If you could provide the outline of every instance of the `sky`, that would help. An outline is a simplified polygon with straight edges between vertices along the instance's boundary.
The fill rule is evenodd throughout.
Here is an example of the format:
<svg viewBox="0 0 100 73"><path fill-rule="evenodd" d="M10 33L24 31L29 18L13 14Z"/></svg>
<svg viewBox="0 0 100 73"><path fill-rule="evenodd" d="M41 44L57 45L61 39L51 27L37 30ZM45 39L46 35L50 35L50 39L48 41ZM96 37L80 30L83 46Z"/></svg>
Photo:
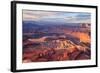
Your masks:
<svg viewBox="0 0 100 73"><path fill-rule="evenodd" d="M23 10L23 21L35 21L48 22L59 22L72 23L91 23L91 14L90 13L78 12L68 12L54 11L41 11L37 10L39 11L33 10L34 11L30 10Z"/></svg>

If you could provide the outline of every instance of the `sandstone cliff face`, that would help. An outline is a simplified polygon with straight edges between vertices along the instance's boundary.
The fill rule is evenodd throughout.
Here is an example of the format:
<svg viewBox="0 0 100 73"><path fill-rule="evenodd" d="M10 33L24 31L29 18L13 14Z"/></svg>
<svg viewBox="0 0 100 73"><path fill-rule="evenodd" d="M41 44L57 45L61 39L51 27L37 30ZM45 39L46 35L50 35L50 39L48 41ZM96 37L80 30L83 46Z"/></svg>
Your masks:
<svg viewBox="0 0 100 73"><path fill-rule="evenodd" d="M80 42L89 43L91 42L91 37L86 33L77 32L75 33L70 34L73 35L75 37L79 38L80 40Z"/></svg>
<svg viewBox="0 0 100 73"><path fill-rule="evenodd" d="M76 49L76 45L72 42L69 40L63 40L59 41L59 46L58 44L57 48L54 49L65 49L70 53L74 52Z"/></svg>

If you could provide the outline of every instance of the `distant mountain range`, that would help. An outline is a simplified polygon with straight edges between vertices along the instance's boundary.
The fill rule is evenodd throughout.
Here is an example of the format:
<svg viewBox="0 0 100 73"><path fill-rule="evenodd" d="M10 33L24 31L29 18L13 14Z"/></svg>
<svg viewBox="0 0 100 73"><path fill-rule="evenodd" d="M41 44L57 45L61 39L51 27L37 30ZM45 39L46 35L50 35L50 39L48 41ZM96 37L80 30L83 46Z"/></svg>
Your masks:
<svg viewBox="0 0 100 73"><path fill-rule="evenodd" d="M36 25L34 24L39 25L43 25L47 26L52 25L57 25L55 26L60 25L75 26L80 26L80 23L73 23L61 22L57 21L57 22L43 21L23 21L23 24L31 24Z"/></svg>
<svg viewBox="0 0 100 73"><path fill-rule="evenodd" d="M76 27L78 29L82 26L84 26L80 24L82 23L67 23L63 22L65 23L53 22L45 22L31 21L23 21L23 32L27 32L25 33L29 32L40 31L47 32L51 30L52 31L56 32L56 29L59 33L60 31L60 30L64 29L62 30L66 29L70 29L70 28L74 29L74 27L76 31Z"/></svg>

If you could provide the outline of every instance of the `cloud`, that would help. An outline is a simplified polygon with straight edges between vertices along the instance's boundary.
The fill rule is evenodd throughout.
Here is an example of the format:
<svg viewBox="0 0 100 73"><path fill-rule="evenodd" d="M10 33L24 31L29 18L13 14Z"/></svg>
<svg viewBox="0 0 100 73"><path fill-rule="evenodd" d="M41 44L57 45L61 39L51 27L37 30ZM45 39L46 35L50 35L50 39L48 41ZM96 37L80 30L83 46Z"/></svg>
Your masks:
<svg viewBox="0 0 100 73"><path fill-rule="evenodd" d="M47 17L51 16L56 14L56 12L43 11L35 11L27 10L23 10L23 20L37 20Z"/></svg>
<svg viewBox="0 0 100 73"><path fill-rule="evenodd" d="M23 10L23 20L26 21L46 21L57 22L57 21L69 23L90 23L91 21L91 14L90 13L76 12L59 12L55 11L57 12L51 11L46 11L32 10L34 11L30 10Z"/></svg>
<svg viewBox="0 0 100 73"><path fill-rule="evenodd" d="M23 20L28 20L26 21L30 20L29 21L33 20L37 20L41 17L40 16L36 16L25 14L23 14Z"/></svg>
<svg viewBox="0 0 100 73"><path fill-rule="evenodd" d="M91 23L91 20L89 19L82 20L80 19L81 20L74 19L72 20L66 21L69 23Z"/></svg>

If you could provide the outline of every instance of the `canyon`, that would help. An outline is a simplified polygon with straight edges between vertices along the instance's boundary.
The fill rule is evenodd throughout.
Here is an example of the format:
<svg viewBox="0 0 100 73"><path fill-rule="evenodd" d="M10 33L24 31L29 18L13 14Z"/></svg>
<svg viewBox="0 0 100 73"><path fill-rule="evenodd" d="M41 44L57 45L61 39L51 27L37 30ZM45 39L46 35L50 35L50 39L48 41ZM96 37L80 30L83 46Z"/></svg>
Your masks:
<svg viewBox="0 0 100 73"><path fill-rule="evenodd" d="M57 25L57 23L53 25L52 24L50 25L46 25L40 24L42 25L37 25L33 23L24 23L23 28L23 63L36 62L44 62L55 61L59 61L76 60L84 60L91 59L91 35L90 31L91 31L90 23L80 23L76 24L74 23L70 23L67 25L63 24L59 25Z"/></svg>

